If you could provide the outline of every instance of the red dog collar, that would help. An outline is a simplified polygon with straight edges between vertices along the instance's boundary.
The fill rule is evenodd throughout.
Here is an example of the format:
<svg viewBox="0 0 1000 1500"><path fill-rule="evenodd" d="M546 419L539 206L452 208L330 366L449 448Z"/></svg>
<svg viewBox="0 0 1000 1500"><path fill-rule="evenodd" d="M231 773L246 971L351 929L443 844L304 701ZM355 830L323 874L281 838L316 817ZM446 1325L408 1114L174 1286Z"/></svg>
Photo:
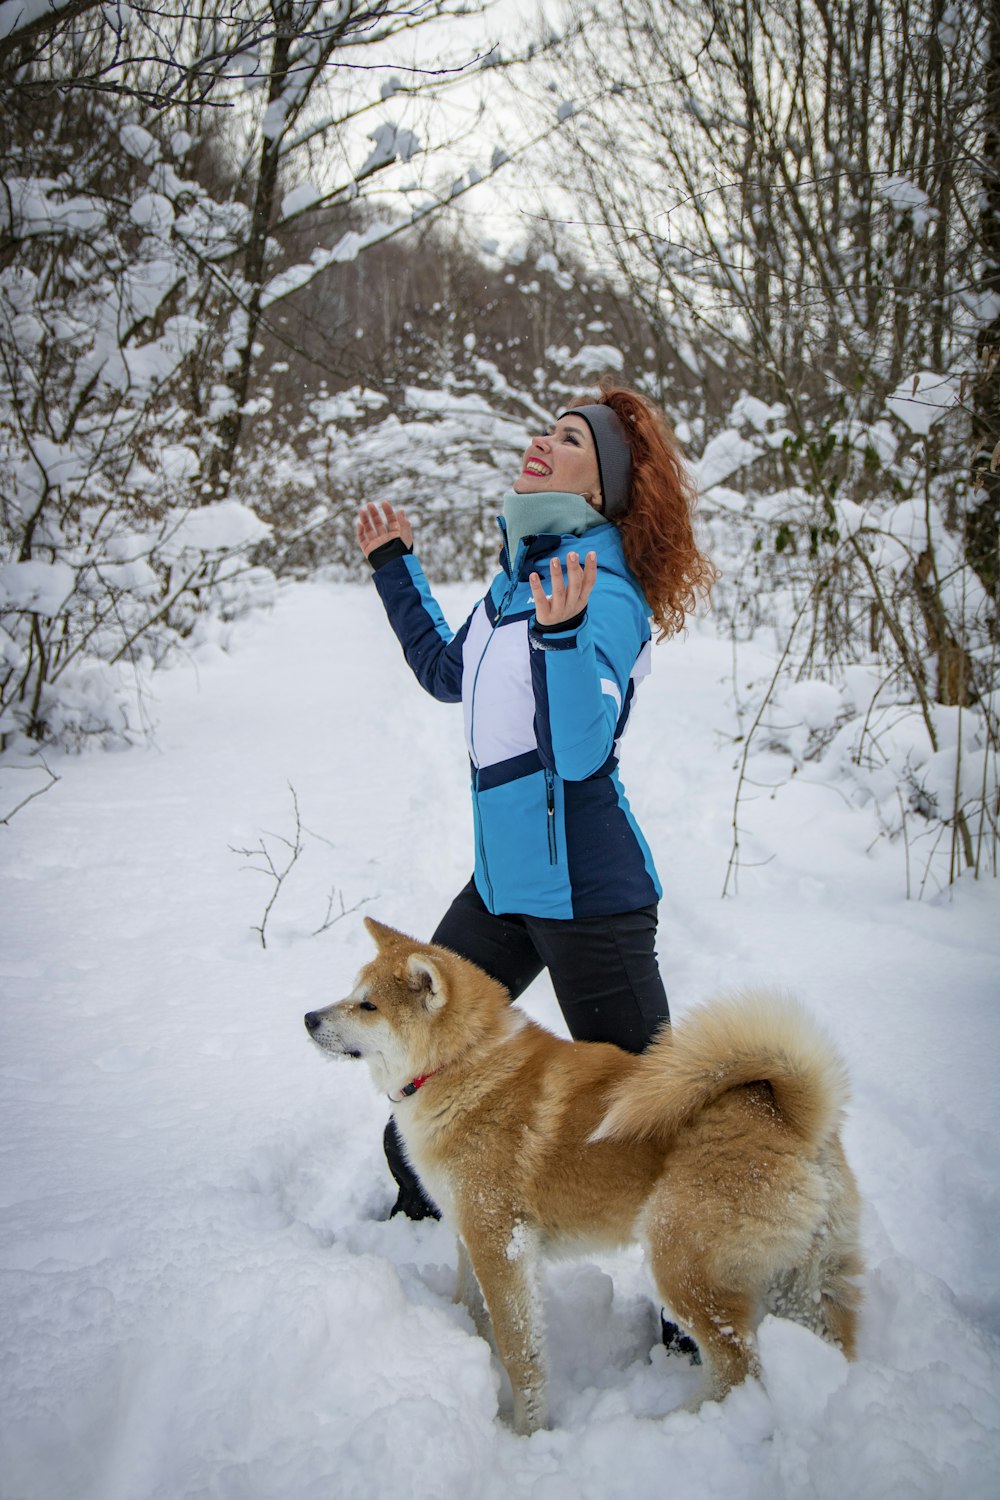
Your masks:
<svg viewBox="0 0 1000 1500"><path fill-rule="evenodd" d="M388 1096L389 1100L394 1103L401 1102L404 1097L410 1097L418 1090L432 1077L440 1070L415 1078L402 1088L400 1096L396 1098L390 1094Z"/></svg>

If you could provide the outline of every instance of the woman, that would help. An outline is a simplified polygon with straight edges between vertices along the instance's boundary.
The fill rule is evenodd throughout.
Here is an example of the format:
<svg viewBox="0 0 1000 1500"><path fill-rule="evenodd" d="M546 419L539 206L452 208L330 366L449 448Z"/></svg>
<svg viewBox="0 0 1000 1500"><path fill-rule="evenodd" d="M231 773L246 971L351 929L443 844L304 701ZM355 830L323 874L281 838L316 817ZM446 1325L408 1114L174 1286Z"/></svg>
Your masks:
<svg viewBox="0 0 1000 1500"><path fill-rule="evenodd" d="M503 984L514 999L546 967L570 1034L576 1040L607 1041L639 1053L670 1016L654 950L660 885L650 851L630 811L618 774L618 744L630 717L636 686L648 670L652 619L662 638L679 630L699 595L709 591L716 572L697 549L690 520L695 492L665 418L635 391L608 385L596 401L583 401L561 414L551 431L530 441L514 486L503 500L501 568L487 594L456 635L449 630L412 552L412 531L403 509L369 504L359 514L356 534L406 658L421 684L441 701L463 703L471 764L475 841L475 874L442 918L431 940L469 958ZM401 1192L392 1213L436 1214L404 1158L392 1120L386 1131L386 1155Z"/></svg>

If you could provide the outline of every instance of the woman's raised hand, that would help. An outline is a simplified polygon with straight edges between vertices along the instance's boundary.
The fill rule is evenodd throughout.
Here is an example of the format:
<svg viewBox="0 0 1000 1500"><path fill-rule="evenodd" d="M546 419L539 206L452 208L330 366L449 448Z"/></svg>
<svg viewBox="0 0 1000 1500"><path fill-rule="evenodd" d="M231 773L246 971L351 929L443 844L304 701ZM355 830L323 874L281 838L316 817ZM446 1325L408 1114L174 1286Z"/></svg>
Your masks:
<svg viewBox="0 0 1000 1500"><path fill-rule="evenodd" d="M395 510L390 503L383 501L380 506L372 501L361 507L356 522L356 533L359 545L367 558L377 547L397 537L401 539L406 547L411 548L413 544L413 534L412 527L403 509Z"/></svg>
<svg viewBox="0 0 1000 1500"><path fill-rule="evenodd" d="M567 556L565 581L559 558L553 558L550 569L552 592L550 596L545 595L539 574L534 572L528 578L535 606L537 624L544 626L557 625L573 618L585 609L596 580L597 570L596 552L587 553L584 568L580 566L578 554L571 552Z"/></svg>

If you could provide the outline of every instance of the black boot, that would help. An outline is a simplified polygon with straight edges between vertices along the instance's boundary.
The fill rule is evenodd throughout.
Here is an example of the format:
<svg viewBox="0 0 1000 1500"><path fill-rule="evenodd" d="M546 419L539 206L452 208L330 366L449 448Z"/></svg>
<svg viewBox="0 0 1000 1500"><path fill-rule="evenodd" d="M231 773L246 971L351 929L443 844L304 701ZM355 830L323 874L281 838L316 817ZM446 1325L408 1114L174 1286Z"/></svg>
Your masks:
<svg viewBox="0 0 1000 1500"><path fill-rule="evenodd" d="M668 1320L661 1310L662 1342L669 1356L686 1356L692 1366L701 1366L700 1352L694 1340L680 1329L678 1325Z"/></svg>
<svg viewBox="0 0 1000 1500"><path fill-rule="evenodd" d="M390 1117L384 1133L384 1147L387 1163L399 1190L396 1202L390 1212L390 1218L401 1213L412 1220L418 1221L425 1218L441 1219L440 1211L425 1193L419 1179L406 1158L394 1118Z"/></svg>

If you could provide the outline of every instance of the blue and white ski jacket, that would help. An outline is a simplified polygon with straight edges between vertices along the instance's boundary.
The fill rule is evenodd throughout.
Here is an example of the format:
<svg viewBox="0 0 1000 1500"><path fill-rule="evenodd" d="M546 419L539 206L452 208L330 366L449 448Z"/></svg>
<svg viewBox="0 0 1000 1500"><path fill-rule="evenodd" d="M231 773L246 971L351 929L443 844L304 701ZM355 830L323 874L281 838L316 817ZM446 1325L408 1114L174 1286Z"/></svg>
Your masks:
<svg viewBox="0 0 1000 1500"><path fill-rule="evenodd" d="M625 561L617 528L607 523L588 530L583 537L545 535L521 540L512 564L504 540L501 571L461 629L453 635L430 591L419 562L410 554L379 564L373 577L407 661L422 686L441 702L462 702L470 761L475 839L475 884L489 911L562 919L620 913L656 903L662 893L650 851L633 817L618 776L618 746L630 714L637 683L648 673L651 644L646 602ZM596 551L598 578L584 614L571 629L538 631L528 577L535 570L545 579L552 556Z"/></svg>

